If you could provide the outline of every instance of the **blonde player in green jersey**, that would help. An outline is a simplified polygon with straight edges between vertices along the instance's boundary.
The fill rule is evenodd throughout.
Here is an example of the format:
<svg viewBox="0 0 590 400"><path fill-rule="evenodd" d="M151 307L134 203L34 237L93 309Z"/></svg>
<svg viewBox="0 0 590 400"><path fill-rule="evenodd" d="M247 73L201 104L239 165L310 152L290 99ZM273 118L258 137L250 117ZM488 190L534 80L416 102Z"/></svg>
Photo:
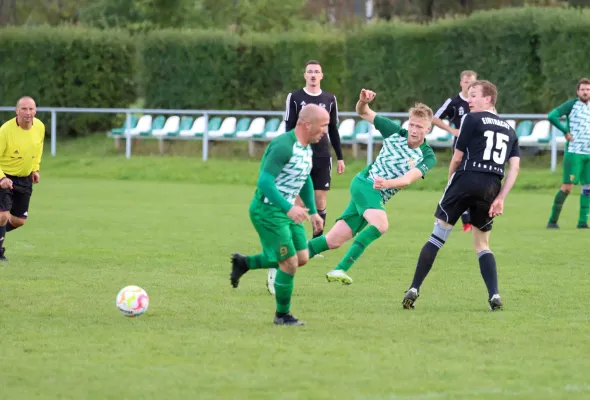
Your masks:
<svg viewBox="0 0 590 400"><path fill-rule="evenodd" d="M564 158L564 165L562 186L555 197L547 228L552 229L559 229L558 220L564 203L574 184L581 184L580 208L577 228L585 229L589 228L588 221L590 206L590 79L582 77L577 86L577 98L571 99L557 107L548 114L549 121L564 133L567 142ZM562 125L559 119L563 116L567 117L566 126Z"/></svg>
<svg viewBox="0 0 590 400"><path fill-rule="evenodd" d="M3 124L0 128L0 261L6 261L4 244L5 234L24 225L28 215L29 204L33 189L33 184L40 182L40 164L42 155L45 132L45 126L39 119L35 118L36 112L36 102L30 97L26 96L19 99L16 106L16 117Z"/></svg>
<svg viewBox="0 0 590 400"><path fill-rule="evenodd" d="M327 234L313 239L308 244L310 258L324 251L338 248L346 242L356 236L354 241L345 255L334 270L328 272L326 277L329 282L336 281L347 285L352 283L352 279L347 272L370 244L384 234L388 229L388 220L384 206L387 201L401 189L406 187L425 175L436 163L436 158L432 149L425 140L425 135L430 131L433 113L430 108L422 104L417 104L409 110L409 126L407 131L391 120L377 115L368 105L376 96L375 92L363 88L356 106L356 111L361 117L374 125L384 138L383 146L376 160L355 176L350 184L351 201L334 226Z"/></svg>
<svg viewBox="0 0 590 400"><path fill-rule="evenodd" d="M241 276L251 269L278 268L274 284L275 289L276 311L274 323L278 325L304 325L290 313L290 308L294 277L298 267L305 265L309 259L306 233L302 222L309 218L316 232L323 230L323 220L318 214L315 203L313 185L310 175L312 167L312 143L318 143L327 132L330 117L326 109L314 104L309 104L301 110L295 129L279 136L272 140L266 149L262 158L257 188L249 209L251 220L259 236L263 252L257 255L247 256L236 253L232 255L232 268L229 280L234 288L238 287ZM307 209L295 204L295 199L299 195Z"/></svg>

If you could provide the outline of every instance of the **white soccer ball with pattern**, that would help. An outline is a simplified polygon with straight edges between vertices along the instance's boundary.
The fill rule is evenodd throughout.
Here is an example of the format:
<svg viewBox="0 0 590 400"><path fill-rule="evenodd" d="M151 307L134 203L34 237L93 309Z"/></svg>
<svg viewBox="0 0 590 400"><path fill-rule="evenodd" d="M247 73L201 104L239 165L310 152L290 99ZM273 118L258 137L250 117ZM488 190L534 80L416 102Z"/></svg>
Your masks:
<svg viewBox="0 0 590 400"><path fill-rule="evenodd" d="M116 298L116 304L118 309L127 317L136 317L141 315L147 311L149 304L149 298L145 290L137 286L127 286L120 290Z"/></svg>

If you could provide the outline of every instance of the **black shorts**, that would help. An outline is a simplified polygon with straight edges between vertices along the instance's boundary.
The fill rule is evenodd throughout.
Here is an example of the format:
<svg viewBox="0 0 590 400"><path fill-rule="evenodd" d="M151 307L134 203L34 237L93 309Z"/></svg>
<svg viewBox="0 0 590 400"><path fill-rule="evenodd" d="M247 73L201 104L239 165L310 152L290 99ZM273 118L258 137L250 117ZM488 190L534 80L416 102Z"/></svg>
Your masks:
<svg viewBox="0 0 590 400"><path fill-rule="evenodd" d="M312 163L312 169L310 174L313 184L314 190L330 190L331 182L332 161L332 157L320 157L318 158L313 158Z"/></svg>
<svg viewBox="0 0 590 400"><path fill-rule="evenodd" d="M0 211L9 211L14 217L26 219L28 215L28 210L33 188L32 176L18 177L7 175L5 176L13 181L13 190L0 188Z"/></svg>
<svg viewBox="0 0 590 400"><path fill-rule="evenodd" d="M489 210L491 205L497 196L501 188L501 177L495 174L469 171L459 171L452 176L445 190L435 213L435 217L448 223L454 225L465 211L469 211L470 215L471 224L481 231L488 231L492 229L493 219L489 215Z"/></svg>

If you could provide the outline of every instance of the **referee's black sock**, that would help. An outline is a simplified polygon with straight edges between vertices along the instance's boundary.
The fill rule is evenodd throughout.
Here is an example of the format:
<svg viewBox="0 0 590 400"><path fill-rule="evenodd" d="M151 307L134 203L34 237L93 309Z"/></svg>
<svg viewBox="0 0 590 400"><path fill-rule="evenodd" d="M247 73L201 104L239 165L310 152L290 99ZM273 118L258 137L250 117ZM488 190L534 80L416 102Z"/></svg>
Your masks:
<svg viewBox="0 0 590 400"><path fill-rule="evenodd" d="M323 219L324 223L324 227L325 226L327 211L326 209L322 210L318 210L318 212L319 216ZM324 230L322 230L317 233L314 233L313 238L315 238L323 235Z"/></svg>
<svg viewBox="0 0 590 400"><path fill-rule="evenodd" d="M414 288L419 289L431 269L440 248L444 245L445 241L433 234L432 234L427 243L423 247L420 254L411 287Z"/></svg>
<svg viewBox="0 0 590 400"><path fill-rule="evenodd" d="M6 224L5 228L5 232L9 232L15 229L17 229L17 227L13 226L10 222L9 220ZM3 235L2 237L4 237Z"/></svg>
<svg viewBox="0 0 590 400"><path fill-rule="evenodd" d="M496 263L495 258L491 250L483 250L478 253L481 274L485 282L489 295L490 300L494 294L498 294L498 284Z"/></svg>

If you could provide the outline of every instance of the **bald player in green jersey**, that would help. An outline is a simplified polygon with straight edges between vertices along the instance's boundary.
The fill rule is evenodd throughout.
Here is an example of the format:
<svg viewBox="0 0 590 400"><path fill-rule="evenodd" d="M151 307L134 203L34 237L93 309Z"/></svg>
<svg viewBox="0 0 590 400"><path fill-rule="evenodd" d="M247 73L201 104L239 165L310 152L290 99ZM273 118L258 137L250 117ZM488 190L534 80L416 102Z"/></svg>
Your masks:
<svg viewBox="0 0 590 400"><path fill-rule="evenodd" d="M336 281L347 285L352 283L352 279L347 272L370 244L384 234L388 229L388 220L385 210L385 203L401 189L421 178L436 164L436 158L432 149L425 140L425 135L430 131L433 115L432 109L423 104L417 104L409 110L409 126L407 131L391 120L377 115L368 105L376 96L375 92L363 89L356 106L356 111L361 117L374 125L384 138L382 148L376 160L355 176L350 184L351 201L332 229L325 235L312 239L308 246L310 258L324 251L338 248L352 238L356 237L350 248L334 270L329 271L326 276L329 282Z"/></svg>
<svg viewBox="0 0 590 400"><path fill-rule="evenodd" d="M276 303L275 324L296 326L305 324L293 316L290 309L294 278L297 268L306 264L309 259L306 232L302 222L309 218L316 233L323 229L323 219L319 216L315 205L313 184L310 175L312 167L312 143L318 143L327 132L330 118L328 112L323 108L314 104L309 104L301 110L295 129L278 136L272 140L266 149L262 158L257 188L249 209L251 221L259 236L263 252L259 254L247 256L236 253L232 255L231 285L236 289L242 275L253 269L279 268L274 281ZM300 196L306 208L295 204L296 196Z"/></svg>
<svg viewBox="0 0 590 400"><path fill-rule="evenodd" d="M564 203L574 184L581 184L580 208L577 228L588 229L588 218L590 206L590 79L582 77L577 86L577 98L569 100L557 107L548 114L549 121L564 133L567 143L564 158L564 165L562 186L555 197L547 228L552 229L558 229L558 220ZM565 127L561 124L560 119L563 115L567 117Z"/></svg>

